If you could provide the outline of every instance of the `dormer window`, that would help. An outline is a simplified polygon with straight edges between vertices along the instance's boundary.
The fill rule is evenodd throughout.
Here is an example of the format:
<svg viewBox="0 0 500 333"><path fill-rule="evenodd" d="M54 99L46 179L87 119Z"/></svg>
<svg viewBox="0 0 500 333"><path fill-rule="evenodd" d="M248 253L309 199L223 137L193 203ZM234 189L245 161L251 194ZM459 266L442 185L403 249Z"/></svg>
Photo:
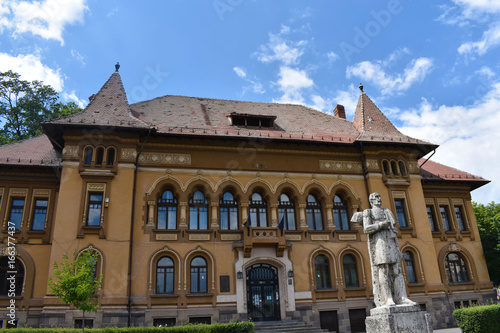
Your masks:
<svg viewBox="0 0 500 333"><path fill-rule="evenodd" d="M246 127L265 128L274 128L274 122L277 117L268 115L258 115L246 114L236 113L232 112L228 117L230 121L232 126Z"/></svg>

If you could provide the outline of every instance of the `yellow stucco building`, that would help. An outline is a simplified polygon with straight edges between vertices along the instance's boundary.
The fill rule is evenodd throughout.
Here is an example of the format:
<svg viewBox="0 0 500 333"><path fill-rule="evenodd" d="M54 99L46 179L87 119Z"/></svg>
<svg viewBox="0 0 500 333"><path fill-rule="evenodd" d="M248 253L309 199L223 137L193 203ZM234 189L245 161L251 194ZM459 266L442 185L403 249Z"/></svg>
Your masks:
<svg viewBox="0 0 500 333"><path fill-rule="evenodd" d="M438 146L401 134L361 89L353 121L347 120L343 106L337 105L332 116L303 106L175 96L167 96L129 105L117 68L81 113L43 123L44 135L0 147L0 214L2 221L0 312L3 328L8 326L9 305L14 298L17 326L81 326L82 313L60 302L48 289L48 277L53 274L53 262L60 262L63 255L91 248L100 254L96 269L104 277L98 291L100 311L86 316L93 327L137 325L178 325L190 322L222 322L251 319L258 321L294 319L340 332L358 332L364 330L364 318L373 306L372 283L366 240L361 225L349 222L353 213L369 208L368 194L379 191L384 206L391 209L398 220L399 244L404 255L402 265L409 297L431 313L435 328L455 326L451 313L455 307L484 301L493 296L469 193L489 181L422 158ZM15 262L9 255L10 241L16 245ZM9 297L10 281L14 281L16 297ZM11 262L15 263L15 279L6 281L12 272Z"/></svg>

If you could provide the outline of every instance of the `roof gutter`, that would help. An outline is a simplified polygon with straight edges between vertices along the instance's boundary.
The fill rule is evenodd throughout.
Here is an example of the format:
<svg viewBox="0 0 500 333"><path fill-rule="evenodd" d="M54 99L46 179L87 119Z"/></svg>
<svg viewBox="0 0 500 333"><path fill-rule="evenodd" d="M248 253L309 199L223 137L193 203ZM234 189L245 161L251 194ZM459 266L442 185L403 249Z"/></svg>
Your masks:
<svg viewBox="0 0 500 333"><path fill-rule="evenodd" d="M134 227L135 205L136 190L137 184L138 162L140 156L150 136L152 129L149 129L148 134L136 156L133 182L132 199L131 217L130 232L129 254L128 273L128 301L127 308L128 314L127 327L131 327L131 317L132 289L132 266L133 244Z"/></svg>

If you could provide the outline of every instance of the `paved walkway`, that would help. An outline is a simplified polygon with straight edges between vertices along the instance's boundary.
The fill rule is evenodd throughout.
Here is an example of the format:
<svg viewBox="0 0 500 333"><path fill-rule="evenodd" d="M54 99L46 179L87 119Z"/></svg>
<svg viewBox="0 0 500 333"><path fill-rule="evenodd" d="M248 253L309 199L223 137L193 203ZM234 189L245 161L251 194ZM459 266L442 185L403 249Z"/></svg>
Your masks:
<svg viewBox="0 0 500 333"><path fill-rule="evenodd" d="M460 333L462 332L460 328L456 327L458 328L453 328L443 329L435 330L432 332L437 333Z"/></svg>

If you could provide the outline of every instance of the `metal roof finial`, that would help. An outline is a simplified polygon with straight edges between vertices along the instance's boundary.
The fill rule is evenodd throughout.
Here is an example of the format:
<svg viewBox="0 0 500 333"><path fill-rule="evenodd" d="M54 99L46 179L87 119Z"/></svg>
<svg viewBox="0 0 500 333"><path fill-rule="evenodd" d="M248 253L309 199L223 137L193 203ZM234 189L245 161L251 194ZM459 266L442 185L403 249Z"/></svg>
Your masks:
<svg viewBox="0 0 500 333"><path fill-rule="evenodd" d="M360 92L361 90L362 94L364 92L363 89L364 88L361 82L359 85Z"/></svg>
<svg viewBox="0 0 500 333"><path fill-rule="evenodd" d="M115 71L118 72L120 67L120 65L118 61L115 65Z"/></svg>

